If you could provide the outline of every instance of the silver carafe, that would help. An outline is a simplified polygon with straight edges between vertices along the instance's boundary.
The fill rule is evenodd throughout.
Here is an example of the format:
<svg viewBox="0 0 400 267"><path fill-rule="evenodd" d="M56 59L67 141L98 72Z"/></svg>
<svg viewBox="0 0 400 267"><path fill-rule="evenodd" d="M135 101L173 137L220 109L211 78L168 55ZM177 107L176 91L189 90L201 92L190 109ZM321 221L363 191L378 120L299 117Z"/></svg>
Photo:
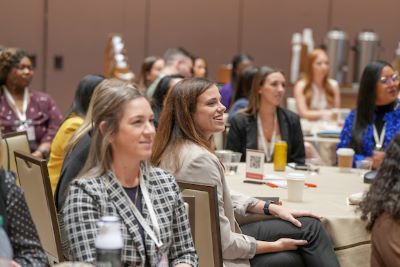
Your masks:
<svg viewBox="0 0 400 267"><path fill-rule="evenodd" d="M371 31L364 31L359 33L356 40L356 44L354 48L355 54L354 71L354 75L353 82L357 84L360 80L363 71L366 66L371 62L378 59L380 49L380 41L378 36L375 32Z"/></svg>
<svg viewBox="0 0 400 267"><path fill-rule="evenodd" d="M340 30L331 30L326 34L325 41L326 51L329 59L330 65L329 77L336 80L341 84L346 83L346 77L348 70L348 54L349 44L348 37L346 33Z"/></svg>

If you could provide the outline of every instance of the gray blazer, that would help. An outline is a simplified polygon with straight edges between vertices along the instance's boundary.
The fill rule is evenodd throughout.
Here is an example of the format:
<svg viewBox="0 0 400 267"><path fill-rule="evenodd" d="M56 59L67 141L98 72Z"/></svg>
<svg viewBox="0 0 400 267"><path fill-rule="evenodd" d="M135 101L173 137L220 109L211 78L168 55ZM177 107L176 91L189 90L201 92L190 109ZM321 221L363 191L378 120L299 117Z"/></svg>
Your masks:
<svg viewBox="0 0 400 267"><path fill-rule="evenodd" d="M224 170L216 156L205 149L193 143L189 142L181 148L180 155L179 170L174 175L177 180L199 182L215 185L217 186L222 250L224 263L225 267L250 266L249 259L255 256L256 248L256 241L253 237L242 234L238 224L235 219L234 213L238 213L242 215L246 215L246 210L251 206L256 205L259 200L241 195L237 194L231 194L225 180ZM161 167L168 170L172 170L174 166L170 156L166 155L161 161Z"/></svg>

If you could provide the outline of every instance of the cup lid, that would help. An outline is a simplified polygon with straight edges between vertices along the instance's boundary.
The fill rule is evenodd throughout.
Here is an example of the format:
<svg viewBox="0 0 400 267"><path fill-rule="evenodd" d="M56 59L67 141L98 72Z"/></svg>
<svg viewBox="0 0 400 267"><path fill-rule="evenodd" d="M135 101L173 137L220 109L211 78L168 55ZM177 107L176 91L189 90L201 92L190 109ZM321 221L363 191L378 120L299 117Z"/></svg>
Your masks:
<svg viewBox="0 0 400 267"><path fill-rule="evenodd" d="M290 172L292 173L288 173L286 176L287 179L298 180L305 180L305 175L302 173Z"/></svg>

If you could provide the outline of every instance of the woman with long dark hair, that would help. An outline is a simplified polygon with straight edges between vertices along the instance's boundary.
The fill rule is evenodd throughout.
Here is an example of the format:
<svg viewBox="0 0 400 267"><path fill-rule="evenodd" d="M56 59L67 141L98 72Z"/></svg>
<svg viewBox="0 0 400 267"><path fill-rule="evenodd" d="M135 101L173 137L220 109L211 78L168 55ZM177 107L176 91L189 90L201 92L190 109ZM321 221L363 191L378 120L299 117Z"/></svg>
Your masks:
<svg viewBox="0 0 400 267"><path fill-rule="evenodd" d="M236 85L238 76L243 69L253 64L253 59L250 55L242 53L239 53L233 57L232 62L231 75L230 82L221 87L220 92L222 98L221 102L228 110L230 107L232 95L234 88Z"/></svg>
<svg viewBox="0 0 400 267"><path fill-rule="evenodd" d="M338 148L347 147L353 148L356 153L355 159L371 158L373 161L373 168L379 167L385 154L384 151L390 142L400 130L400 112L399 103L397 97L398 93L399 79L398 73L395 72L390 64L384 61L374 61L367 65L363 72L360 83L356 109L351 112L346 120L342 131Z"/></svg>
<svg viewBox="0 0 400 267"><path fill-rule="evenodd" d="M154 82L158 77L165 64L164 65L164 61L161 57L150 56L145 58L142 64L140 74L137 82L138 86L141 91L145 92L152 82Z"/></svg>
<svg viewBox="0 0 400 267"><path fill-rule="evenodd" d="M82 124L86 115L91 98L95 89L104 79L103 77L96 75L86 75L79 83L75 93L74 99L70 109L65 119L60 126L55 136L51 145L50 159L48 165L49 173L53 194L56 188L63 163L65 154L65 149L70 139L75 132Z"/></svg>
<svg viewBox="0 0 400 267"><path fill-rule="evenodd" d="M377 175L366 196L360 204L360 209L362 213L361 219L367 221L367 230L372 232L372 242L371 267L381 266L398 266L400 259L400 168L400 136L398 133L388 147L385 158L382 163Z"/></svg>
<svg viewBox="0 0 400 267"><path fill-rule="evenodd" d="M217 85L205 79L193 78L182 80L169 92L156 135L152 157L152 163L168 170L179 180L217 185L218 208L220 225L222 250L224 265L228 267L239 266L320 266L339 266L329 238L318 219L311 217L318 217L308 212L289 210L276 203L266 202L246 196L231 193L227 185L222 165L213 152L213 135L224 130L223 114L225 109L221 102L221 98ZM234 213L243 215L250 214L268 214L276 217L272 220L253 223L239 227L235 219Z"/></svg>
<svg viewBox="0 0 400 267"><path fill-rule="evenodd" d="M264 66L260 68L254 79L251 90L248 108L237 113L230 121L231 125L227 138L226 148L235 151L242 153L242 162L246 157L246 149L259 149L265 151L267 161L270 162L273 157L274 142L281 140L286 141L288 146L287 151L287 161L304 164L305 160L305 151L303 135L298 115L280 106L285 93L286 81L284 75L281 71Z"/></svg>

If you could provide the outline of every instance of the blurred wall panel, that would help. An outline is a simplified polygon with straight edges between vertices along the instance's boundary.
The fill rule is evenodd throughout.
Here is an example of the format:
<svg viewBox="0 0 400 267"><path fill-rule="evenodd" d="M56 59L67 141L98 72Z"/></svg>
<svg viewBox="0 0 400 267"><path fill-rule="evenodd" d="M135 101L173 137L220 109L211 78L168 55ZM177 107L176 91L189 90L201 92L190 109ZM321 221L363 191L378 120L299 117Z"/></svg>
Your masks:
<svg viewBox="0 0 400 267"><path fill-rule="evenodd" d="M128 51L128 56L134 61L139 59L144 51L140 51L143 47L144 1L114 0L115 1L101 0L73 0L69 1L57 0L49 0L48 25L48 47L47 56L48 60L47 73L47 91L52 94L63 112L67 111L71 103L75 90L80 79L87 74L103 74L103 57L108 37L110 33L122 33L125 38ZM59 69L54 65L56 57L62 57L62 68Z"/></svg>
<svg viewBox="0 0 400 267"><path fill-rule="evenodd" d="M217 79L217 71L219 64L230 62L233 55L238 51L239 7L239 0L221 0L217 1L211 0L194 1L178 0L150 0L149 43L148 51L149 55L158 55L162 56L167 48L172 47L182 46L195 55L203 57L207 60L209 67L209 78L213 80Z"/></svg>
<svg viewBox="0 0 400 267"><path fill-rule="evenodd" d="M0 8L1 12L0 19L0 44L7 47L18 47L24 49L29 53L35 55L36 59L36 66L34 76L34 78L30 87L37 90L44 90L44 43L45 37L44 33L45 13L45 0L0 0Z"/></svg>
<svg viewBox="0 0 400 267"><path fill-rule="evenodd" d="M276 1L254 0L245 0L243 5L242 44L242 50L252 55L258 65L266 65L281 68L288 75L289 71L291 40L292 34L296 32L302 32L303 28L310 27L313 31L313 35L316 46L320 45L328 28L329 19L328 15L329 11L329 0L306 0L298 1L286 0Z"/></svg>

